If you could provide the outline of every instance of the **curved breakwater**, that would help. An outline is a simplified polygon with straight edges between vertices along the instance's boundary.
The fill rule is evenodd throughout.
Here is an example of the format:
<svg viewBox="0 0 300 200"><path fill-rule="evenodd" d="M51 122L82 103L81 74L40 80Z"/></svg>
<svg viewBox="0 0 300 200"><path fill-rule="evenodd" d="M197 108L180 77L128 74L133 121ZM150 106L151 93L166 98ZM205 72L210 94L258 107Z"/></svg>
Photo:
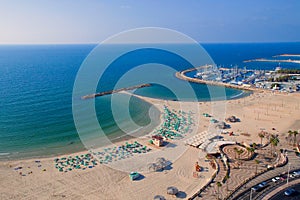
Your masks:
<svg viewBox="0 0 300 200"><path fill-rule="evenodd" d="M237 85L233 85L228 83L219 82L215 81L202 80L202 79L188 77L186 74L186 73L194 71L199 69L203 67L204 66L199 66L201 67L190 68L182 71L176 72L176 77L182 80L183 80L196 83L211 85L216 86L221 86L229 88L244 90L251 91L262 91L262 90L257 88L247 87Z"/></svg>

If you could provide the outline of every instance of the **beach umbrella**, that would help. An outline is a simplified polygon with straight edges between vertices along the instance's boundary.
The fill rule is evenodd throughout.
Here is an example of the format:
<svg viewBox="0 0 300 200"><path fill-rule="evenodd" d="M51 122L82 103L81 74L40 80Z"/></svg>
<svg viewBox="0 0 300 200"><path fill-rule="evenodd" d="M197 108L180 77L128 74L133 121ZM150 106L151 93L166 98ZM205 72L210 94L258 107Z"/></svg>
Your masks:
<svg viewBox="0 0 300 200"><path fill-rule="evenodd" d="M156 195L155 197L154 195L154 200L166 200L164 196L160 195Z"/></svg>
<svg viewBox="0 0 300 200"><path fill-rule="evenodd" d="M157 165L154 163L150 163L150 165L149 163L147 167L149 171L153 172L157 171Z"/></svg>
<svg viewBox="0 0 300 200"><path fill-rule="evenodd" d="M167 194L174 195L176 195L179 191L176 187L172 186L170 187L168 187L167 190Z"/></svg>
<svg viewBox="0 0 300 200"><path fill-rule="evenodd" d="M154 171L163 171L164 167L165 167L165 163L156 163L156 170Z"/></svg>
<svg viewBox="0 0 300 200"><path fill-rule="evenodd" d="M161 157L160 157L156 159L156 162L159 163L165 163L166 162L165 158Z"/></svg>

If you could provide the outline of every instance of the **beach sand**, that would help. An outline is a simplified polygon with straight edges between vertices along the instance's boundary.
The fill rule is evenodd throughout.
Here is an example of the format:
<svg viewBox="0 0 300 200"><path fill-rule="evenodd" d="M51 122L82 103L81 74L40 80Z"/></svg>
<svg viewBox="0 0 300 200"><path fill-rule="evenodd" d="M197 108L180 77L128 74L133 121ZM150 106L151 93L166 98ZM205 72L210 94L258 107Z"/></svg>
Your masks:
<svg viewBox="0 0 300 200"><path fill-rule="evenodd" d="M234 123L230 123L231 127L228 131L233 131L236 136L222 135L226 139L234 141L251 143L252 142L260 143L260 138L256 135L262 130L279 135L279 139L283 141L286 136L289 129L297 130L300 129L300 110L299 106L300 94L275 94L271 92L254 92L253 94L245 98L220 102L187 102L167 101L141 97L145 100L150 102L155 105L161 110L164 105L176 110L182 108L186 111L190 110L195 113L195 124L192 132L183 139L170 142L174 143L168 147L161 147L160 149L150 146L154 151L120 162L115 162L111 166L99 165L92 169L71 171L67 173L59 172L54 166L53 158L47 158L39 159L39 163L34 162L38 159L33 159L13 161L0 161L0 199L140 199L152 199L157 194L163 195L168 199L175 198L166 194L166 188L170 186L176 186L181 192L181 198L186 199L190 197L198 190L207 183L214 171L205 160L205 154L198 149L184 145L184 140L196 134L207 130L210 124L209 119L202 116L202 112L212 114L215 119L219 119L233 115L240 118L241 122ZM146 167L148 163L154 161L159 156L163 156L172 162L169 169L159 172L149 172ZM196 178L193 177L194 165L197 160L201 167L209 169L200 173L202 177ZM129 170L139 170L143 176L140 180L131 181L128 176ZM144 144L147 144L147 136L136 140ZM241 133L249 133L251 136L245 136ZM16 167L23 167L19 170L15 170ZM26 176L18 174L22 171ZM198 108L199 105L200 110L192 110ZM122 166L118 171L118 165Z"/></svg>

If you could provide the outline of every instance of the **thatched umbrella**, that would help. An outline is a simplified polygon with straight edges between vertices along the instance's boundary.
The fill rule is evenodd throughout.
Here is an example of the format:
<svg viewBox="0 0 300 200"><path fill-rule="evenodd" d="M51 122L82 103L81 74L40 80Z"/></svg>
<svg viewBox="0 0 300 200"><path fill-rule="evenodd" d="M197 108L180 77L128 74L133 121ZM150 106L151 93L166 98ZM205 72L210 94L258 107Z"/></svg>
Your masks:
<svg viewBox="0 0 300 200"><path fill-rule="evenodd" d="M170 187L168 187L167 190L167 194L174 195L176 195L179 191L176 187L172 186Z"/></svg>
<svg viewBox="0 0 300 200"><path fill-rule="evenodd" d="M166 159L165 159L161 157L162 158L157 158L156 163L157 166L162 169L166 167L168 163L167 163Z"/></svg>
<svg viewBox="0 0 300 200"><path fill-rule="evenodd" d="M156 162L159 163L165 163L166 162L165 158L161 157L160 157L156 159Z"/></svg>
<svg viewBox="0 0 300 200"><path fill-rule="evenodd" d="M154 195L154 200L166 200L164 196L160 195L156 195L155 197Z"/></svg>
<svg viewBox="0 0 300 200"><path fill-rule="evenodd" d="M161 171L165 168L164 167L163 163L157 163L155 164L156 166L156 171Z"/></svg>
<svg viewBox="0 0 300 200"><path fill-rule="evenodd" d="M237 122L240 120L234 116L231 116L225 119L227 120L225 121L230 122Z"/></svg>
<svg viewBox="0 0 300 200"><path fill-rule="evenodd" d="M224 122L219 122L216 126L217 128L222 129L226 129L227 128L227 124Z"/></svg>
<svg viewBox="0 0 300 200"><path fill-rule="evenodd" d="M156 164L154 163L149 163L151 164L147 164L149 165L147 166L149 171L153 172L157 171L157 167L158 168Z"/></svg>

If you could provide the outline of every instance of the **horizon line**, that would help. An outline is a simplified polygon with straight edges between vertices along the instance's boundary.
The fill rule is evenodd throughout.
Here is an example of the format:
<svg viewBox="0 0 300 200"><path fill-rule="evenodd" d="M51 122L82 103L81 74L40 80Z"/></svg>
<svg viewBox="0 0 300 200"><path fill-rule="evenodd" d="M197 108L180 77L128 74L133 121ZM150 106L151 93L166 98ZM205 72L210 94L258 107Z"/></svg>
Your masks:
<svg viewBox="0 0 300 200"><path fill-rule="evenodd" d="M264 42L260 41L221 41L205 42L202 42L196 41L200 44L252 44L275 43L300 43L300 41L268 41ZM102 43L88 42L84 43L78 42L80 43L73 42L75 43L0 43L0 46L11 45L11 46L16 45L98 45ZM144 42L146 43L113 43L109 45L129 44L153 44L155 43L150 43ZM161 42L163 43L156 43L159 44L190 44L188 43L175 43L177 42L171 43L167 43Z"/></svg>

